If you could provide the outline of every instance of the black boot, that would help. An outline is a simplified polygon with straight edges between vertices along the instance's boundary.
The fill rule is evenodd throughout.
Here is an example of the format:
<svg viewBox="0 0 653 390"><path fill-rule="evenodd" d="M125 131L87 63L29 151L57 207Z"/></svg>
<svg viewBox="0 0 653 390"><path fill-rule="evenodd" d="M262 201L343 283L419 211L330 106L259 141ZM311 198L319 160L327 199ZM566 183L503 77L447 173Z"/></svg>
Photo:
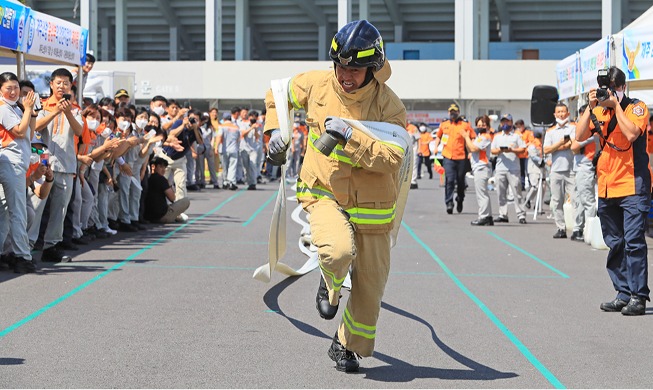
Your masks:
<svg viewBox="0 0 653 390"><path fill-rule="evenodd" d="M336 332L331 345L330 349L328 351L328 355L336 364L336 368L338 371L351 372L358 372L359 368L359 364L356 353L346 349L340 342L338 336L338 332Z"/></svg>
<svg viewBox="0 0 653 390"><path fill-rule="evenodd" d="M339 305L331 306L329 302L329 296L327 287L323 277L320 274L320 282L317 293L316 298L316 307L320 315L323 319L330 320L334 318L337 313Z"/></svg>

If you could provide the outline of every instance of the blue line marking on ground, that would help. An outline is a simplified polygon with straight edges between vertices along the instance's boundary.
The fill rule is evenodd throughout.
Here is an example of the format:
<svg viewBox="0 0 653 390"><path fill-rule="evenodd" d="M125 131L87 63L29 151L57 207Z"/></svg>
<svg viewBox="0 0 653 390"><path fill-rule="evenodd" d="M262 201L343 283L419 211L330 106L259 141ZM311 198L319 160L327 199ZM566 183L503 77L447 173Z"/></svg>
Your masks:
<svg viewBox="0 0 653 390"><path fill-rule="evenodd" d="M245 190L241 190L236 193L221 203L214 209L196 218L185 223L134 253L121 262L101 273L84 283L80 285L34 312L4 329L0 333L0 339L23 326L29 322L37 318L49 310L73 296L131 261L153 247L157 244L164 241L187 226L203 219L219 210L225 205L240 195Z"/></svg>
<svg viewBox="0 0 653 390"><path fill-rule="evenodd" d="M515 245L492 232L486 232L491 236L518 251L522 253L541 264L548 268L559 275L564 278L569 278L569 276L542 260L532 254L521 248Z"/></svg>
<svg viewBox="0 0 653 390"><path fill-rule="evenodd" d="M277 195L278 191L275 191L275 192L266 202L262 204L246 222L244 222L242 226L246 227L247 226L251 223L260 212L267 207L268 204L277 197Z"/></svg>
<svg viewBox="0 0 653 390"><path fill-rule="evenodd" d="M430 247L423 242L405 222L402 222L402 225L419 245L425 250L462 292L470 298L494 324L517 348L538 371L557 389L564 389L565 387L530 351L496 316L482 301L471 292L433 251Z"/></svg>

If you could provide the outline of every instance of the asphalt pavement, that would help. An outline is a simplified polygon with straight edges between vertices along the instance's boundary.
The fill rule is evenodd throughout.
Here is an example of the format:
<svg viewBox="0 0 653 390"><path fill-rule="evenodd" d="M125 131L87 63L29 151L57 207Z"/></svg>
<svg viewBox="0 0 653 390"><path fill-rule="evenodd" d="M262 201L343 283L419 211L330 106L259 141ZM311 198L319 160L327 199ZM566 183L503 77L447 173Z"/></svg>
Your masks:
<svg viewBox="0 0 653 390"><path fill-rule="evenodd" d="M509 223L486 227L472 227L469 222L476 218L476 202L471 181L461 214L446 215L442 189L437 180L422 179L410 194L397 245L393 248L391 272L383 299L374 356L362 359L360 373L347 374L336 371L327 351L343 310L332 322L321 319L314 308L319 272L291 278L275 273L268 284L252 279L253 270L267 261L268 231L278 184L261 184L256 191L204 190L190 193L189 221L185 224L151 225L145 232L125 233L81 247L71 263L41 264L37 274L18 275L5 271L0 273L0 388L649 388L653 387L651 349L653 342L653 310L648 308L645 316L629 317L600 311L599 304L616 296L604 267L607 253L568 239L552 239L556 225L544 214L534 220L530 211L527 225L520 225L510 205ZM295 203L289 200L286 264L299 268L307 258L297 248L301 227L289 218ZM495 216L498 210L495 192L491 193Z"/></svg>

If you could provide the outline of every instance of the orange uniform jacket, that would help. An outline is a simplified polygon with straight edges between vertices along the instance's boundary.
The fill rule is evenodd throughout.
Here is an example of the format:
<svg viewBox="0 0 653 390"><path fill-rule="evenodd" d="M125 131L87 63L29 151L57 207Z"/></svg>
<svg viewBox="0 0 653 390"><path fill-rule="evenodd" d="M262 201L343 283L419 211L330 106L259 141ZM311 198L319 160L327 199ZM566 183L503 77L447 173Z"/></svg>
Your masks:
<svg viewBox="0 0 653 390"><path fill-rule="evenodd" d="M429 147L429 143L433 140L433 138L430 132L425 132L420 134L418 153L422 155L423 156L430 156L431 154Z"/></svg>
<svg viewBox="0 0 653 390"><path fill-rule="evenodd" d="M638 194L649 194L651 190L651 178L648 155L646 151L647 147L647 138L644 134L648 122L649 112L645 102L637 101L628 105L624 111L625 115L640 129L641 134L631 145L621 131L619 123L607 138L607 141L626 151L618 151L601 141L602 153L597 164L598 195L602 198L612 198L623 197ZM597 118L602 124L602 133L606 135L609 122L614 114L614 110L606 109L602 107L595 107L593 111ZM589 127L593 130L594 126L590 121Z"/></svg>
<svg viewBox="0 0 653 390"><path fill-rule="evenodd" d="M438 129L437 136L444 145L442 152L443 157L453 160L463 160L467 158L465 146L465 140L458 130L463 129L468 132L471 139L475 138L476 134L468 122L467 122L460 119L455 122L448 120L442 123Z"/></svg>

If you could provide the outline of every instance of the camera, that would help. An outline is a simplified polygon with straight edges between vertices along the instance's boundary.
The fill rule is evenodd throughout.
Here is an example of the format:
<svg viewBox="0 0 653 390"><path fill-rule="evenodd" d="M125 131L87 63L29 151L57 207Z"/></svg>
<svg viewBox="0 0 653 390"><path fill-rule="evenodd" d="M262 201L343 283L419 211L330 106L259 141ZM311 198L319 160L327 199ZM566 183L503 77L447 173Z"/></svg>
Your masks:
<svg viewBox="0 0 653 390"><path fill-rule="evenodd" d="M63 94L63 99L67 100L71 100L72 99L72 95L70 94Z"/></svg>
<svg viewBox="0 0 653 390"><path fill-rule="evenodd" d="M596 97L600 103L601 102L606 100L610 97L609 88L610 82L610 78L608 74L608 69L599 69L598 72L597 80L599 88L596 91Z"/></svg>
<svg viewBox="0 0 653 390"><path fill-rule="evenodd" d="M252 125L256 124L257 120L257 118L250 118L250 124Z"/></svg>
<svg viewBox="0 0 653 390"><path fill-rule="evenodd" d="M190 117L189 119L189 123L191 124L195 124L196 122L196 121L195 117Z"/></svg>

